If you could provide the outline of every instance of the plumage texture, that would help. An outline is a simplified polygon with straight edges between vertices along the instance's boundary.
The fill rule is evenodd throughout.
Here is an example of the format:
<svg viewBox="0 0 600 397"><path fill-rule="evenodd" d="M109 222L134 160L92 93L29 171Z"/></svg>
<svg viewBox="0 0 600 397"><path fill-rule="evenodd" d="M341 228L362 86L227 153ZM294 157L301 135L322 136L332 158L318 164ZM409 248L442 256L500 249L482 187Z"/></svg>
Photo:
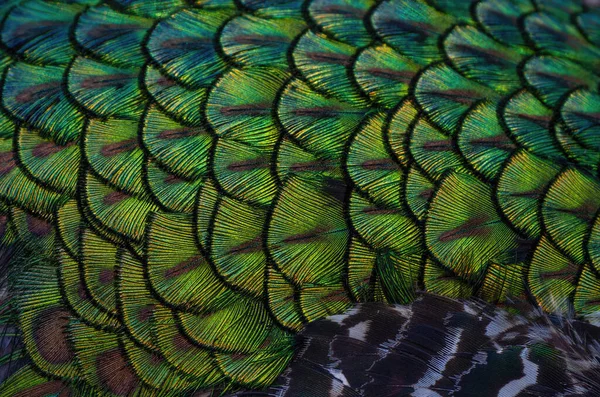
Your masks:
<svg viewBox="0 0 600 397"><path fill-rule="evenodd" d="M546 311L600 324L600 74L600 14L594 1L498 0L461 1L435 0L69 0L7 0L0 5L0 259L8 279L0 297L0 327L8 336L1 346L0 379L22 368L0 386L0 395L45 396L65 390L73 396L198 396L206 390L229 391L266 388L285 370L295 353L295 334L310 322L343 312L361 302L410 304L421 290L453 298L477 297L500 305L510 298L529 300Z"/></svg>
<svg viewBox="0 0 600 397"><path fill-rule="evenodd" d="M459 301L423 294L411 305L404 306L375 303L362 303L345 313L310 323L299 335L299 354L276 384L265 395L282 397L287 396L432 396L594 396L600 394L599 328L583 322L548 316L522 302L511 303L510 312L474 301ZM238 396L252 397L253 393L242 393Z"/></svg>

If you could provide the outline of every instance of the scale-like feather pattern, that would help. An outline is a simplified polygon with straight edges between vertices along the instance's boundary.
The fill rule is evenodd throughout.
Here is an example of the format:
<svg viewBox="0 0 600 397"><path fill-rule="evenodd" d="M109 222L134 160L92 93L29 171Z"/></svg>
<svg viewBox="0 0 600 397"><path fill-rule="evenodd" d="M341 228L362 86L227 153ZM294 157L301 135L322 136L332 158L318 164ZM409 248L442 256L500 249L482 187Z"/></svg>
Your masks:
<svg viewBox="0 0 600 397"><path fill-rule="evenodd" d="M0 375L0 396L196 396L265 388L277 379L300 347L293 335L321 317L338 315L357 303L380 302L355 308L349 317L309 325L306 335L317 335L283 378L288 383L274 395L447 395L529 393L538 395L599 393L592 363L575 368L557 338L562 328L547 327L532 317L517 318L474 304L418 295L420 290L457 299L475 296L497 304L526 299L550 313L574 315L597 325L600 321L600 20L597 1L525 0L267 0L7 0L0 5ZM544 334L534 344L531 328Z"/></svg>

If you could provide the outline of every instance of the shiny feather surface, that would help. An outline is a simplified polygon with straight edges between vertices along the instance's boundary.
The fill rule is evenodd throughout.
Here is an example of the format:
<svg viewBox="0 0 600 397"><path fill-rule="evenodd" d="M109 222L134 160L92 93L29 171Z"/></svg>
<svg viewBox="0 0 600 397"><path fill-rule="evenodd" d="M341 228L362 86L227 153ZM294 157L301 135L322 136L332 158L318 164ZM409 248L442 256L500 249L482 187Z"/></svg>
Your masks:
<svg viewBox="0 0 600 397"><path fill-rule="evenodd" d="M368 349L388 349L390 360L413 360L414 371L386 374L385 370L340 369L348 381L338 393L379 395L482 392L481 378L503 365L509 365L485 391L493 395L508 390L545 395L566 395L598 386L573 380L581 369L567 367L567 379L543 374L563 369L567 350L543 338L538 350L528 329L515 331L528 341L518 345L476 332L497 315L480 319L448 301L425 316L431 295L409 306L423 292L454 299L476 298L502 307L512 300L528 302L544 312L597 326L600 321L600 16L597 1L514 0L5 0L0 3L0 267L0 396L197 396L267 388L298 363L297 332L327 325L319 319L352 311L399 312L392 329L379 325L357 327L351 342ZM403 321L412 327L401 349L408 349L419 330L434 321L431 349L422 357L377 342L360 343L365 334L398 330ZM456 349L475 355L490 343L507 343L505 353L488 352L488 364L468 372L450 359ZM335 351L317 365L339 369L326 360L341 359ZM401 316L410 311L423 314L416 322ZM541 324L550 333L568 332ZM529 368L540 368L535 383ZM461 346L465 340L482 345Z"/></svg>

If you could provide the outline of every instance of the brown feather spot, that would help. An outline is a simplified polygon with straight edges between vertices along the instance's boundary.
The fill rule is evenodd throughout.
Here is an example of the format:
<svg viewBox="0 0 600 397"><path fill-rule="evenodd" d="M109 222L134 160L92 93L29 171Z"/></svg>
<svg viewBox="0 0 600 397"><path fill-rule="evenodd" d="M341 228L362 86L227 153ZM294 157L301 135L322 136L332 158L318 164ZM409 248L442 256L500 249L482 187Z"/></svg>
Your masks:
<svg viewBox="0 0 600 397"><path fill-rule="evenodd" d="M341 290L336 290L324 296L324 300L330 302L343 302L348 301L348 298L345 291Z"/></svg>
<svg viewBox="0 0 600 397"><path fill-rule="evenodd" d="M488 64L497 65L503 66L510 62L508 55L508 53L491 48L487 48L463 44L455 44L454 46L456 50L467 53L472 56L474 55L483 62Z"/></svg>
<svg viewBox="0 0 600 397"><path fill-rule="evenodd" d="M485 148L497 148L502 150L506 150L506 151L515 149L516 147L512 141L504 134L501 134L496 136L490 137L484 137L471 139L470 143L475 146L481 146Z"/></svg>
<svg viewBox="0 0 600 397"><path fill-rule="evenodd" d="M433 192L433 188L427 188L429 189L425 189L420 192L419 193L419 197L420 197L428 201L432 196Z"/></svg>
<svg viewBox="0 0 600 397"><path fill-rule="evenodd" d="M165 76L162 76L162 75L156 80L155 84L161 87L171 87L176 85L176 82L173 80Z"/></svg>
<svg viewBox="0 0 600 397"><path fill-rule="evenodd" d="M549 114L548 116L544 115L537 115L526 113L521 113L517 114L518 119L519 118L533 123L539 126L544 129L548 129L550 125L551 121L551 117Z"/></svg>
<svg viewBox="0 0 600 397"><path fill-rule="evenodd" d="M362 212L369 215L391 215L399 213L400 212L396 209L391 209L381 208L373 206L371 206L363 208Z"/></svg>
<svg viewBox="0 0 600 397"><path fill-rule="evenodd" d="M36 85L28 87L24 89L15 96L15 101L18 103L23 104L34 101L39 99L57 95L61 92L61 81L55 81Z"/></svg>
<svg viewBox="0 0 600 397"><path fill-rule="evenodd" d="M59 397L69 397L71 393L67 386L58 380L53 380L55 381L50 381L28 388L17 393L11 397L45 397L59 393Z"/></svg>
<svg viewBox="0 0 600 397"><path fill-rule="evenodd" d="M533 189L521 192L512 192L508 194L513 197L523 198L538 199L543 194L545 186L541 186Z"/></svg>
<svg viewBox="0 0 600 397"><path fill-rule="evenodd" d="M114 191L104 196L103 200L103 204L110 206L114 205L130 197L130 196L124 193L116 191Z"/></svg>
<svg viewBox="0 0 600 397"><path fill-rule="evenodd" d="M173 339L173 343L176 349L180 351L188 351L192 349L194 349L194 345L183 335L179 333L178 333L174 335Z"/></svg>
<svg viewBox="0 0 600 397"><path fill-rule="evenodd" d="M251 240L245 242L237 246L233 247L229 250L229 254L244 254L258 252L262 251L263 247L262 242L262 238L259 236Z"/></svg>
<svg viewBox="0 0 600 397"><path fill-rule="evenodd" d="M41 37L45 34L53 34L52 32L64 26L67 26L68 23L64 21L52 20L41 20L37 21L34 21L17 25L13 31L13 36L21 38L26 37L34 37L38 36Z"/></svg>
<svg viewBox="0 0 600 397"><path fill-rule="evenodd" d="M316 161L301 163L295 163L290 166L291 171L296 172L315 171L326 171L335 167L328 161L316 160Z"/></svg>
<svg viewBox="0 0 600 397"><path fill-rule="evenodd" d="M91 299L82 281L80 279L80 281L78 284L77 292L80 299L87 301Z"/></svg>
<svg viewBox="0 0 600 397"><path fill-rule="evenodd" d="M152 353L150 359L151 366L152 365L157 366L163 363L164 362L164 358L158 354L154 353Z"/></svg>
<svg viewBox="0 0 600 397"><path fill-rule="evenodd" d="M268 158L255 158L257 159L252 159L241 161L235 162L227 165L227 170L235 172L245 172L254 170L259 169L269 168L270 166Z"/></svg>
<svg viewBox="0 0 600 397"><path fill-rule="evenodd" d="M563 208L565 209L558 209L558 211L568 214L572 215L585 222L592 222L594 215L598 209L598 206L596 202L591 200L587 200L579 206L575 208L571 209Z"/></svg>
<svg viewBox="0 0 600 397"><path fill-rule="evenodd" d="M174 38L165 40L161 42L161 47L171 49L186 50L184 51L203 50L208 46L212 47L212 39L208 37L204 38L198 37L182 37L180 38Z"/></svg>
<svg viewBox="0 0 600 397"><path fill-rule="evenodd" d="M154 308L154 304L150 304L143 307L139 309L137 316L138 320L141 322L145 322L152 316Z"/></svg>
<svg viewBox="0 0 600 397"><path fill-rule="evenodd" d="M453 140L449 139L448 140L434 141L428 141L423 144L423 149L429 151L439 152L446 151L451 151L452 149L452 141Z"/></svg>
<svg viewBox="0 0 600 397"><path fill-rule="evenodd" d="M379 159L367 160L362 163L361 167L366 170L376 171L379 170L397 170L398 168L397 164L393 160L389 158Z"/></svg>
<svg viewBox="0 0 600 397"><path fill-rule="evenodd" d="M96 372L99 382L105 389L118 396L130 396L137 389L138 383L138 379L136 375L127 363L127 359L117 348L100 354L96 359Z"/></svg>
<svg viewBox="0 0 600 397"><path fill-rule="evenodd" d="M271 103L256 103L254 104L244 104L232 106L224 106L220 108L220 113L224 116L230 117L241 116L261 116L270 115L272 107Z"/></svg>
<svg viewBox="0 0 600 397"><path fill-rule="evenodd" d="M16 162L15 160L12 152L2 152L4 153L0 153L0 176L2 176L6 175L12 171L16 166Z"/></svg>
<svg viewBox="0 0 600 397"><path fill-rule="evenodd" d="M322 227L317 227L312 230L305 233L295 234L297 235L292 235L283 239L283 242L287 244L299 244L317 241L322 239L324 234L330 230Z"/></svg>
<svg viewBox="0 0 600 397"><path fill-rule="evenodd" d="M541 273L540 276L541 280L554 279L561 279L566 281L571 282L575 281L576 276L579 270L579 266L572 262L568 262L566 267L562 269L554 271L546 272Z"/></svg>
<svg viewBox="0 0 600 397"><path fill-rule="evenodd" d="M62 389L58 395L58 397L70 397L71 395L71 390L65 387L65 388Z"/></svg>
<svg viewBox="0 0 600 397"><path fill-rule="evenodd" d="M133 81L138 76L134 74L116 74L112 75L107 75L91 76L84 79L81 83L81 89L100 89L109 87L118 89L122 88L129 83Z"/></svg>
<svg viewBox="0 0 600 397"><path fill-rule="evenodd" d="M48 222L43 219L27 214L26 216L27 230L32 234L38 237L43 237L47 236L51 233L53 229L52 224Z"/></svg>
<svg viewBox="0 0 600 397"><path fill-rule="evenodd" d="M101 284L105 285L112 284L114 281L115 277L115 273L113 269L106 269L106 268L101 270L98 276L98 280Z"/></svg>
<svg viewBox="0 0 600 397"><path fill-rule="evenodd" d="M594 299L586 300L586 305L600 305L600 298L598 298Z"/></svg>
<svg viewBox="0 0 600 397"><path fill-rule="evenodd" d="M409 84L412 80L416 73L412 71L400 71L391 69L383 68L370 68L366 70L366 71L373 76L390 80L398 81L407 84Z"/></svg>
<svg viewBox="0 0 600 397"><path fill-rule="evenodd" d="M37 158L46 158L54 154L58 153L64 149L74 145L74 142L71 142L64 146L59 146L52 142L42 142L35 146L32 150L32 155Z"/></svg>
<svg viewBox="0 0 600 397"><path fill-rule="evenodd" d="M101 39L107 40L108 38L117 37L124 34L134 31L148 28L135 24L127 24L108 23L104 24L93 26L88 30L87 35L92 38Z"/></svg>
<svg viewBox="0 0 600 397"><path fill-rule="evenodd" d="M164 273L164 277L167 279L178 277L189 272L198 267L204 262L204 258L201 256L195 256L183 261L179 263L175 266L165 270Z"/></svg>
<svg viewBox="0 0 600 397"><path fill-rule="evenodd" d="M487 216L483 215L482 216L474 217L470 219L466 222L459 226L455 228L442 233L439 238L439 242L448 242L456 240L462 238L478 236L485 236L491 232L491 227L483 225L490 219Z"/></svg>
<svg viewBox="0 0 600 397"><path fill-rule="evenodd" d="M185 180L176 176L177 175L169 174L164 179L164 183L171 185L179 184L185 182Z"/></svg>
<svg viewBox="0 0 600 397"><path fill-rule="evenodd" d="M431 94L441 98L453 101L467 106L471 106L475 102L480 99L481 99L481 95L475 91L471 90L462 89L451 89L438 92L432 92Z"/></svg>
<svg viewBox="0 0 600 397"><path fill-rule="evenodd" d="M600 112L585 112L576 111L572 112L572 114L578 117L582 118L591 123L598 125L600 125Z"/></svg>
<svg viewBox="0 0 600 397"><path fill-rule="evenodd" d="M573 74L565 75L561 74L542 71L537 71L536 73L537 75L554 81L558 81L566 84L570 88L574 88L582 86L586 87L590 87L589 81L579 76Z"/></svg>
<svg viewBox="0 0 600 397"><path fill-rule="evenodd" d="M296 116L304 117L323 118L333 118L338 116L342 110L340 107L328 106L321 106L323 107L306 108L294 109L293 112Z"/></svg>
<svg viewBox="0 0 600 397"><path fill-rule="evenodd" d="M233 41L239 44L246 45L264 46L269 45L286 44L290 41L287 37L283 36L271 35L264 35L257 34L253 35L238 35L233 37Z"/></svg>
<svg viewBox="0 0 600 397"><path fill-rule="evenodd" d="M109 144L103 146L100 151L101 155L105 157L111 157L122 153L129 152L137 148L138 146L137 138L132 138L130 139L116 142Z"/></svg>
<svg viewBox="0 0 600 397"><path fill-rule="evenodd" d="M37 314L36 318L33 321L33 338L40 356L49 363L55 365L65 364L71 362L75 356L69 341L68 326L71 315L65 308L59 307L50 307Z"/></svg>
<svg viewBox="0 0 600 397"><path fill-rule="evenodd" d="M283 301L287 303L294 302L295 300L295 299L294 295L289 295L285 297L284 296Z"/></svg>
<svg viewBox="0 0 600 397"><path fill-rule="evenodd" d="M425 22L421 22L396 18L382 20L383 25L393 26L395 30L403 33L407 33L411 35L411 38L414 42L421 43L425 42L428 38L439 33L441 28Z"/></svg>
<svg viewBox="0 0 600 397"><path fill-rule="evenodd" d="M238 361L243 360L249 357L249 355L248 354L238 353L234 353L230 356L233 361Z"/></svg>
<svg viewBox="0 0 600 397"><path fill-rule="evenodd" d="M170 129L161 131L161 133L157 135L159 139L180 139L200 135L207 134L204 130L194 128L182 127L183 128Z"/></svg>
<svg viewBox="0 0 600 397"><path fill-rule="evenodd" d="M269 336L267 336L264 341L263 341L259 347L259 349L266 349L273 341L271 337Z"/></svg>
<svg viewBox="0 0 600 397"><path fill-rule="evenodd" d="M349 66L351 61L351 56L343 54L330 53L326 52L307 52L306 55L308 58L316 62L320 62L324 63L341 65L345 66Z"/></svg>

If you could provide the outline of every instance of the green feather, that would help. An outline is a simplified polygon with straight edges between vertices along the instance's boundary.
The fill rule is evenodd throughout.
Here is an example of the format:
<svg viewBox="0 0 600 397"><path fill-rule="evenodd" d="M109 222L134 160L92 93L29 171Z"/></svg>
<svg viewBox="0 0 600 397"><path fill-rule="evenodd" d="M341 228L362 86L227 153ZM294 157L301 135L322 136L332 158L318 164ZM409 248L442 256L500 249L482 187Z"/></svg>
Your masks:
<svg viewBox="0 0 600 397"><path fill-rule="evenodd" d="M0 7L0 262L8 255L8 286L0 288L1 309L15 305L16 324L2 313L0 320L17 329L24 346L15 365L26 366L0 385L0 395L177 397L233 393L243 389L267 389L288 366L297 350L294 336L309 322L346 311L356 302L411 303L419 290L455 298L477 297L500 305L529 300L547 311L579 316L597 325L600 296L600 169L599 118L600 15L590 1L536 0L306 0L69 0L7 0ZM535 348L529 353L542 374L555 363L545 351ZM0 337L0 380L13 357L4 354L4 338Z"/></svg>
<svg viewBox="0 0 600 397"><path fill-rule="evenodd" d="M141 67L145 61L141 44L146 33L152 24L152 20L120 13L107 6L90 7L79 16L74 31L74 38L77 43L96 58L108 64L123 67Z"/></svg>

